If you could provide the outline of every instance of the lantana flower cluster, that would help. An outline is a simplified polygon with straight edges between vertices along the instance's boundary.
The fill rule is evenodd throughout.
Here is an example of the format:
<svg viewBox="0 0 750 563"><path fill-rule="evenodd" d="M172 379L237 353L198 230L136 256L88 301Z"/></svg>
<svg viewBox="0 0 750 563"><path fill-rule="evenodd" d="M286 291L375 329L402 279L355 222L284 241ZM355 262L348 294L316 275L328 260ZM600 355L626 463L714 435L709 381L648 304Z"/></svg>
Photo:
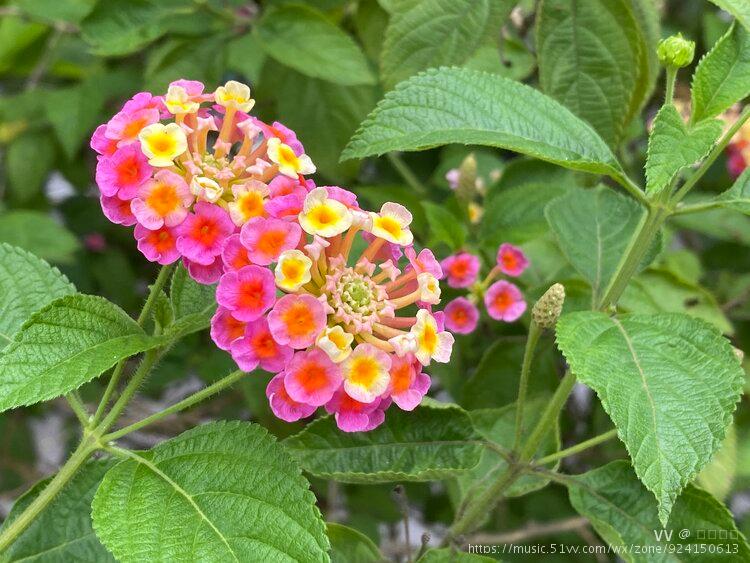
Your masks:
<svg viewBox="0 0 750 563"><path fill-rule="evenodd" d="M320 406L333 415L339 428L345 431L368 431L381 424L390 405L406 410L414 410L430 387L430 377L422 371L431 361L448 362L454 339L444 328L442 312L430 312L440 301L442 268L429 249L415 250L410 226L412 215L404 206L388 202L377 212L362 210L354 193L336 186L318 186L304 177L316 169L292 131L277 122L270 126L247 114L254 104L247 86L233 81L206 95L201 83L182 80L171 84L165 96L137 93L109 123L97 128L91 146L100 154L97 175L104 214L117 223L134 226L139 248L148 259L165 265L181 258L192 276L201 283L218 282L216 293L218 307L211 324L211 337L246 372L259 368L275 374L265 390L274 414L289 422L312 416Z"/></svg>
<svg viewBox="0 0 750 563"><path fill-rule="evenodd" d="M521 249L509 243L502 243L497 251L496 264L483 280L478 281L481 264L479 256L466 251L460 251L445 258L441 263L447 285L452 288L468 289L468 295L455 298L448 303L444 310L444 325L449 331L459 334L469 334L477 328L480 312L477 304L481 299L489 316L494 320L506 322L513 322L522 316L527 307L523 294L517 285L505 279L496 279L501 276L519 277L529 265L529 261Z"/></svg>

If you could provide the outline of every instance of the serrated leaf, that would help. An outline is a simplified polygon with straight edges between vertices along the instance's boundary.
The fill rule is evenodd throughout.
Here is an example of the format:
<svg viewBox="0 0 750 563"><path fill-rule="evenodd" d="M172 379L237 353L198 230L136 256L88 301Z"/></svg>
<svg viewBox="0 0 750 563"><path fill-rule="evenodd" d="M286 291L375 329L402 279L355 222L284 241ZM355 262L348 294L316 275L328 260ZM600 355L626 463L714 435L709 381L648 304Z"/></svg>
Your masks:
<svg viewBox="0 0 750 563"><path fill-rule="evenodd" d="M467 229L465 224L452 213L443 207L430 201L422 201L422 206L425 212L429 229L431 239L438 243L444 243L453 250L461 248L465 241L467 234Z"/></svg>
<svg viewBox="0 0 750 563"><path fill-rule="evenodd" d="M73 254L79 247L78 241L74 235L48 215L35 211L18 210L0 214L0 243L5 243L22 248L43 259L53 262L67 263L73 261Z"/></svg>
<svg viewBox="0 0 750 563"><path fill-rule="evenodd" d="M649 60L649 50L654 48L634 14L631 0L543 0L538 8L536 37L541 89L568 108L575 114L590 123L603 139L615 147L621 139L626 126L641 108L650 87L652 70Z"/></svg>
<svg viewBox="0 0 750 563"><path fill-rule="evenodd" d="M377 155L396 150L407 151L421 150L452 143L484 145L502 148L525 154L566 167L601 174L620 175L621 168L610 149L591 127L554 100L527 86L496 75L460 68L441 68L426 71L403 82L385 96L356 132L342 154L342 160Z"/></svg>
<svg viewBox="0 0 750 563"><path fill-rule="evenodd" d="M689 484L677 500L668 524L659 521L655 501L638 480L631 467L626 461L615 461L566 481L571 503L576 510L588 519L599 535L611 545L626 548L618 552L626 561L638 563L654 563L688 561L704 562L711 558L706 553L718 554L713 556L728 561L747 561L750 557L750 549L745 538L737 528L731 513L709 493ZM723 554L714 550L720 546L724 549ZM683 539L681 533L687 531L689 535ZM630 549L633 545L640 546L639 550ZM695 549L702 546L712 551ZM692 549L678 549L692 545ZM662 525L667 526L667 530L661 531ZM667 549L671 545L676 549Z"/></svg>
<svg viewBox="0 0 750 563"><path fill-rule="evenodd" d="M268 56L308 76L344 85L374 84L376 80L364 54L352 38L327 19L323 14L311 8L300 5L288 5L266 11L255 28L255 33Z"/></svg>
<svg viewBox="0 0 750 563"><path fill-rule="evenodd" d="M304 470L316 476L352 483L372 483L398 481L425 481L445 478L471 468L477 463L482 449L467 413L454 405L438 407L423 405L412 412L391 409L380 427L368 432L346 433L339 431L332 416L314 421L298 434L283 441L286 448L298 461Z"/></svg>
<svg viewBox="0 0 750 563"><path fill-rule="evenodd" d="M683 169L704 158L710 151L721 134L723 126L720 120L708 120L700 122L693 126L688 126L683 120L678 110L670 103L660 109L654 121L653 129L649 138L646 168L646 193L655 194L669 188L674 177Z"/></svg>
<svg viewBox="0 0 750 563"><path fill-rule="evenodd" d="M486 36L496 33L514 5L509 0L424 0L393 11L386 31L380 61L382 79L386 88L390 89L399 82L427 68L448 65L461 65L476 51Z"/></svg>
<svg viewBox="0 0 750 563"><path fill-rule="evenodd" d="M729 30L700 61L693 76L692 89L692 121L697 122L717 115L750 94L750 33L741 25L733 24Z"/></svg>
<svg viewBox="0 0 750 563"><path fill-rule="evenodd" d="M750 169L746 169L735 181L730 189L717 196L714 200L722 207L740 212L746 215L750 215Z"/></svg>
<svg viewBox="0 0 750 563"><path fill-rule="evenodd" d="M744 0L710 0L710 1L735 17L746 29L750 30L750 5Z"/></svg>
<svg viewBox="0 0 750 563"><path fill-rule="evenodd" d="M91 503L95 492L105 474L115 463L110 459L89 461L81 468L67 485L7 549L0 558L5 563L19 562L34 563L63 563L73 561L88 561L105 562L114 561L111 555L101 544L94 533L91 521ZM38 495L51 479L45 479L35 485L17 500L0 530L6 529Z"/></svg>
<svg viewBox="0 0 750 563"><path fill-rule="evenodd" d="M573 372L582 382L595 390L629 452L638 477L655 496L659 504L659 519L665 525L675 501L681 490L708 462L723 440L742 389L744 374L730 344L714 327L703 321L680 314L630 315L614 318L598 312L581 312L565 315L557 322L557 342Z"/></svg>
<svg viewBox="0 0 750 563"><path fill-rule="evenodd" d="M179 265L172 276L170 288L170 297L173 313L175 319L180 319L189 315L200 314L211 308L215 307L215 285L210 285L200 284L191 278L183 265Z"/></svg>
<svg viewBox="0 0 750 563"><path fill-rule="evenodd" d="M48 133L28 132L14 139L8 146L5 158L9 190L13 197L20 202L26 202L33 199L39 195L54 163L56 151L54 141Z"/></svg>
<svg viewBox="0 0 750 563"><path fill-rule="evenodd" d="M473 468L455 478L459 501L485 494L487 489L508 469L507 459L495 451L484 447L479 463ZM516 403L500 408L469 411L472 421L479 434L486 440L502 447L507 451L511 451L514 445L515 431ZM544 487L549 483L549 479L535 475L524 475L519 478L505 491L504 496L509 497L521 496ZM534 427L534 422L549 401L549 396L536 396L525 404L522 438L527 439ZM557 422L541 443L536 453L541 457L558 451L560 447L559 425Z"/></svg>
<svg viewBox="0 0 750 563"><path fill-rule="evenodd" d="M15 407L32 404L68 393L101 374L120 360L160 345L165 339L149 336L120 308L103 298L89 295L76 294L59 298L32 315L18 332L13 341L0 355L0 412Z"/></svg>
<svg viewBox="0 0 750 563"><path fill-rule="evenodd" d="M76 293L76 289L63 274L39 258L21 249L0 242L0 351L12 341L14 336L31 314L59 297Z"/></svg>
<svg viewBox="0 0 750 563"><path fill-rule="evenodd" d="M145 455L132 454L133 458L122 462L108 472L97 492L92 505L92 516L97 536L118 560L125 562L158 561L281 561L320 562L329 560L324 525L307 482L292 459L268 432L258 425L239 421L206 423L158 445Z"/></svg>
<svg viewBox="0 0 750 563"><path fill-rule="evenodd" d="M598 303L608 286L616 270L632 236L642 219L644 211L633 199L623 196L604 186L588 190L576 189L561 197L550 202L545 209L546 218L563 252L571 264L591 285L594 304ZM654 251L647 256L646 263L653 259Z"/></svg>
<svg viewBox="0 0 750 563"><path fill-rule="evenodd" d="M498 560L487 557L457 550L454 548L443 548L439 549L435 548L425 552L423 556L418 559L417 563L494 563Z"/></svg>
<svg viewBox="0 0 750 563"><path fill-rule="evenodd" d="M327 533L331 546L331 563L379 563L385 559L374 543L366 536L360 532L352 528L339 524L330 522L326 524Z"/></svg>

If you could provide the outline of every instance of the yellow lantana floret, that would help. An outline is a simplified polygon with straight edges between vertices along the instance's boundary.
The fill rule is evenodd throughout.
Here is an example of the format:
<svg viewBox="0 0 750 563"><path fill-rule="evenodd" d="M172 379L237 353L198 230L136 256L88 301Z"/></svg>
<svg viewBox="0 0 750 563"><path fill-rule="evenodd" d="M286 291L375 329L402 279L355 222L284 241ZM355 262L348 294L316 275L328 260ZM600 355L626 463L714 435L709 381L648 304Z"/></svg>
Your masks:
<svg viewBox="0 0 750 563"><path fill-rule="evenodd" d="M311 259L301 251L296 249L291 249L281 253L274 271L275 275L276 284L280 289L291 292L296 291L311 280L311 275L310 271L312 264Z"/></svg>
<svg viewBox="0 0 750 563"><path fill-rule="evenodd" d="M454 341L454 337L451 333L444 331L440 332L435 319L426 309L420 309L416 314L417 321L410 331L414 338L415 348L414 354L419 361L424 365L428 365L431 359L444 363L449 361Z"/></svg>
<svg viewBox="0 0 750 563"><path fill-rule="evenodd" d="M143 128L138 135L140 142L142 151L149 159L149 164L158 167L165 167L172 166L175 158L183 154L187 149L187 139L185 133L180 126L175 123L170 123L166 125L159 123L154 123Z"/></svg>
<svg viewBox="0 0 750 563"><path fill-rule="evenodd" d="M225 107L239 110L243 112L249 112L255 104L255 100L251 96L250 88L246 85L236 81L230 80L223 86L217 88L215 92L215 97L216 103Z"/></svg>
<svg viewBox="0 0 750 563"><path fill-rule="evenodd" d="M317 344L329 357L334 363L339 363L345 360L351 353L351 345L353 341L353 335L344 331L341 326L337 325L328 328L318 337Z"/></svg>
<svg viewBox="0 0 750 563"><path fill-rule="evenodd" d="M371 212L372 223L371 232L372 234L389 242L405 246L412 244L413 240L413 235L408 227L412 221L412 215L405 207L399 204L391 202L385 202L381 208L380 213Z"/></svg>
<svg viewBox="0 0 750 563"><path fill-rule="evenodd" d="M170 85L166 95L164 98L164 103L168 110L173 114L191 114L197 112L200 106L198 102L191 100L189 95L184 87L176 85Z"/></svg>
<svg viewBox="0 0 750 563"><path fill-rule="evenodd" d="M342 203L328 197L328 193L325 187L319 187L310 191L305 198L303 209L298 216L300 225L307 233L327 238L340 234L347 230L352 225L352 212Z"/></svg>
<svg viewBox="0 0 750 563"><path fill-rule="evenodd" d="M277 137L271 137L267 143L267 155L272 162L278 165L279 172L291 178L296 178L300 174L307 175L315 172L316 168L309 156L305 154L297 156L291 147L283 143Z"/></svg>
<svg viewBox="0 0 750 563"><path fill-rule="evenodd" d="M242 185L233 186L232 190L235 200L228 203L228 210L233 221L237 226L241 226L254 217L263 216L265 212L265 200L269 194L269 190L266 184L256 180L252 180Z"/></svg>

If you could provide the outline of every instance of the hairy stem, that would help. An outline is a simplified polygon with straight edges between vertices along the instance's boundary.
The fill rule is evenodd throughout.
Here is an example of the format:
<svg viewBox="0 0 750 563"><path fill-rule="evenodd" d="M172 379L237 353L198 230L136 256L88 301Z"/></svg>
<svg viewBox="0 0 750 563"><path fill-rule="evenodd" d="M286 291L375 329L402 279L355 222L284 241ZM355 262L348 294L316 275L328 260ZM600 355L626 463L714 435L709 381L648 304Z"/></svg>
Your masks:
<svg viewBox="0 0 750 563"><path fill-rule="evenodd" d="M173 405L163 410L153 414L139 421L103 436L102 441L109 442L114 440L152 424L174 413L184 410L218 392L232 385L246 374L241 370L236 370L220 380Z"/></svg>
<svg viewBox="0 0 750 563"><path fill-rule="evenodd" d="M166 284L173 269L174 265L168 265L161 268L154 283L152 284L147 298L137 319L139 326L143 327L149 318L155 302L160 292ZM101 420L112 396L122 375L127 359L122 359L115 367L113 371L108 384L92 420L92 425L96 426Z"/></svg>
<svg viewBox="0 0 750 563"><path fill-rule="evenodd" d="M617 429L613 429L607 432L591 438L575 445L557 452L541 458L535 461L535 464L542 465L555 462L566 457L579 453L609 440L617 436Z"/></svg>
<svg viewBox="0 0 750 563"><path fill-rule="evenodd" d="M83 428L87 428L90 423L89 415L76 390L67 394L65 397L80 423Z"/></svg>
<svg viewBox="0 0 750 563"><path fill-rule="evenodd" d="M90 437L85 438L58 472L42 491L22 513L6 527L0 536L0 554L9 547L17 538L37 517L72 478L77 471L94 451L99 447L97 442Z"/></svg>
<svg viewBox="0 0 750 563"><path fill-rule="evenodd" d="M673 100L677 73L677 68L670 66L666 67L666 79L665 100L665 104L671 104Z"/></svg>
<svg viewBox="0 0 750 563"><path fill-rule="evenodd" d="M515 433L515 438L513 447L513 451L516 452L520 445L522 437L522 429L525 403L527 392L530 369L534 354L541 332L540 327L532 320L529 331L524 353L519 384L518 398L516 404Z"/></svg>

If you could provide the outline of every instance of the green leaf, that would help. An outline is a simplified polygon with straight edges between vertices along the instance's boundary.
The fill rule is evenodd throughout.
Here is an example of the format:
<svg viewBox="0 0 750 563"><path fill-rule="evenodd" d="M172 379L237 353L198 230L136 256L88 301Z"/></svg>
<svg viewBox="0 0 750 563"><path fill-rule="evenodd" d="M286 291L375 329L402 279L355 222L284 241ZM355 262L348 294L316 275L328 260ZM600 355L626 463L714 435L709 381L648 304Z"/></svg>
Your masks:
<svg viewBox="0 0 750 563"><path fill-rule="evenodd" d="M323 14L311 8L300 5L288 5L269 10L262 17L255 28L255 33L268 56L308 76L343 85L375 84L376 79L363 52L352 38L327 19Z"/></svg>
<svg viewBox="0 0 750 563"><path fill-rule="evenodd" d="M422 206L424 209L429 229L431 239L437 243L442 242L446 244L453 250L461 248L464 244L467 234L467 229L465 223L458 218L444 207L429 201L422 201Z"/></svg>
<svg viewBox="0 0 750 563"><path fill-rule="evenodd" d="M0 214L0 243L4 242L14 246L20 247L46 260L63 263L73 262L73 253L80 247L78 241L73 234L49 216L43 213L35 211L18 210Z"/></svg>
<svg viewBox="0 0 750 563"><path fill-rule="evenodd" d="M31 314L59 297L76 293L76 289L63 274L39 258L23 250L4 243L0 243L0 351L13 340L14 336Z"/></svg>
<svg viewBox="0 0 750 563"><path fill-rule="evenodd" d="M45 563L73 561L91 561L102 562L114 561L110 553L103 547L94 534L91 521L91 503L95 492L105 474L114 464L113 460L105 459L87 462L66 486L2 555L2 562L7 563L18 561L30 563ZM7 528L39 494L51 479L45 479L35 485L17 500L0 530Z"/></svg>
<svg viewBox="0 0 750 563"><path fill-rule="evenodd" d="M694 74L692 86L692 121L697 122L717 115L750 94L750 35L747 29L734 23L731 28L701 60Z"/></svg>
<svg viewBox="0 0 750 563"><path fill-rule="evenodd" d="M614 318L598 312L580 312L562 316L557 325L557 343L578 379L596 391L605 409L616 425L621 439L627 447L637 474L659 503L659 519L665 525L680 491L708 462L723 440L742 389L744 374L730 344L714 327L703 321L680 314L630 315Z"/></svg>
<svg viewBox="0 0 750 563"><path fill-rule="evenodd" d="M731 491L736 474L738 458L737 443L737 433L733 424L727 430L726 437L720 448L709 464L703 469L696 479L696 483L718 499L725 499Z"/></svg>
<svg viewBox="0 0 750 563"><path fill-rule="evenodd" d="M750 30L750 7L745 0L710 0L717 6L734 16L746 29Z"/></svg>
<svg viewBox="0 0 750 563"><path fill-rule="evenodd" d="M64 21L72 23L78 23L91 11L96 3L96 0L68 0L61 2L58 0L15 0L14 5L18 6L23 12L35 18L39 18L47 21L54 22Z"/></svg>
<svg viewBox="0 0 750 563"><path fill-rule="evenodd" d="M492 485L497 478L508 470L507 460L497 452L484 447L479 463L469 471L458 476L455 480L460 500L485 494L488 487ZM469 412L475 427L484 439L510 451L514 447L516 407L515 403L498 409L482 409ZM521 496L544 487L549 483L549 479L535 475L523 475L518 479L505 491L504 496L509 497ZM549 395L533 398L525 403L523 439L527 439L534 427L534 423L549 401ZM536 452L540 457L560 450L559 425L556 421L552 432L548 433Z"/></svg>
<svg viewBox="0 0 750 563"><path fill-rule="evenodd" d="M352 528L339 524L330 522L326 524L328 538L331 544L331 563L378 563L383 562L384 558L374 543L366 536L360 532Z"/></svg>
<svg viewBox="0 0 750 563"><path fill-rule="evenodd" d="M361 158L396 150L405 151L422 150L450 143L485 145L508 149L570 168L599 174L620 175L621 168L607 145L592 128L554 100L527 86L496 75L465 69L441 68L428 70L402 83L381 100L349 142L342 155L342 159Z"/></svg>
<svg viewBox="0 0 750 563"><path fill-rule="evenodd" d="M544 0L538 8L536 38L541 88L591 125L612 147L619 143L628 124L641 108L651 84L652 70L649 59L649 50L656 48L648 39L633 11L631 0Z"/></svg>
<svg viewBox="0 0 750 563"><path fill-rule="evenodd" d="M11 344L6 347L0 355L0 412L15 407L32 404L68 393L101 374L120 360L159 345L164 340L149 336L120 308L103 298L89 295L76 294L59 298L32 315L19 331Z"/></svg>
<svg viewBox="0 0 750 563"><path fill-rule="evenodd" d="M716 301L715 297L707 290L699 285L685 280L680 280L675 274L662 270L648 270L633 278L617 304L623 312L644 313L651 314L665 312L684 313L704 320L712 324L724 334L732 334L734 329Z"/></svg>
<svg viewBox="0 0 750 563"><path fill-rule="evenodd" d="M99 74L73 87L51 91L46 96L44 102L47 115L52 125L59 142L69 160L75 157L84 140L89 136L96 125L105 100L104 92L101 86L102 75Z"/></svg>
<svg viewBox="0 0 750 563"><path fill-rule="evenodd" d="M54 141L49 134L37 132L29 132L18 137L9 144L6 154L6 168L10 192L18 202L26 202L35 198L41 191L54 163L56 153Z"/></svg>
<svg viewBox="0 0 750 563"><path fill-rule="evenodd" d="M117 559L124 562L159 561L286 561L315 562L328 561L328 542L314 496L296 464L272 436L259 425L238 421L207 423L160 444L145 455L132 454L132 458L122 462L107 473L93 500L92 515L96 534Z"/></svg>
<svg viewBox="0 0 750 563"><path fill-rule="evenodd" d="M611 546L625 548L620 554L629 562L646 563L692 561L701 563L713 558L729 561L747 561L750 557L750 549L742 533L738 530L731 514L723 505L708 493L692 485L688 485L676 502L666 531L660 529L666 523L658 520L656 503L639 481L627 461L616 461L565 481L568 487L570 501L575 509L589 520L595 529ZM723 554L717 551L701 551L701 547L714 549L723 546ZM688 538L680 537L683 531L689 532ZM642 547L637 551L631 549L633 545ZM668 546L678 548L673 551Z"/></svg>
<svg viewBox="0 0 750 563"><path fill-rule="evenodd" d="M191 278L183 265L179 265L175 271L171 279L170 296L174 318L179 319L192 315L204 313L208 309L212 310L216 307L215 296L215 286L211 285L200 284Z"/></svg>
<svg viewBox="0 0 750 563"><path fill-rule="evenodd" d="M314 142L306 142L306 151L311 157L321 173L337 181L355 176L359 165L353 162L339 164L339 157L342 150L358 125L377 102L376 88L369 86L345 86L309 77L278 65L266 65L275 74L279 84L273 95L277 100L278 118L296 131L301 140L314 139Z"/></svg>
<svg viewBox="0 0 750 563"><path fill-rule="evenodd" d="M380 62L382 79L387 89L427 68L448 65L460 65L467 61L482 43L485 37L496 34L514 4L507 0L424 0L394 11L386 30Z"/></svg>
<svg viewBox="0 0 750 563"><path fill-rule="evenodd" d="M721 207L738 211L746 215L750 215L750 169L746 169L734 183L730 189L717 196L714 201L721 205Z"/></svg>
<svg viewBox="0 0 750 563"><path fill-rule="evenodd" d="M594 303L598 303L611 280L629 243L630 238L640 223L644 213L641 207L632 199L621 195L604 186L588 190L577 189L549 203L545 209L547 220L563 252L571 264L592 286Z"/></svg>
<svg viewBox="0 0 750 563"><path fill-rule="evenodd" d="M423 405L414 411L406 412L396 409L390 409L382 426L368 432L344 433L338 429L332 416L314 421L300 433L283 441L286 448L299 462L303 469L316 476L351 483L370 483L400 481L425 481L445 478L471 468L477 464L482 449L467 413L453 404L438 407Z"/></svg>
<svg viewBox="0 0 750 563"><path fill-rule="evenodd" d="M417 563L494 563L498 560L487 557L456 550L453 548L443 548L439 549L429 549L423 556L418 559Z"/></svg>
<svg viewBox="0 0 750 563"><path fill-rule="evenodd" d="M255 83L259 80L262 67L266 59L266 56L256 36L251 33L248 33L229 42L227 46L227 67L242 73L246 80L251 83Z"/></svg>
<svg viewBox="0 0 750 563"><path fill-rule="evenodd" d="M651 195L669 188L674 177L682 170L707 156L722 132L722 122L718 120L703 121L691 127L684 122L679 112L671 103L662 107L657 114L649 140L646 167L646 192Z"/></svg>
<svg viewBox="0 0 750 563"><path fill-rule="evenodd" d="M49 31L49 27L45 25L35 22L28 22L21 18L15 17L4 17L0 22L0 72L4 73L13 68L16 63L16 58L36 42Z"/></svg>

